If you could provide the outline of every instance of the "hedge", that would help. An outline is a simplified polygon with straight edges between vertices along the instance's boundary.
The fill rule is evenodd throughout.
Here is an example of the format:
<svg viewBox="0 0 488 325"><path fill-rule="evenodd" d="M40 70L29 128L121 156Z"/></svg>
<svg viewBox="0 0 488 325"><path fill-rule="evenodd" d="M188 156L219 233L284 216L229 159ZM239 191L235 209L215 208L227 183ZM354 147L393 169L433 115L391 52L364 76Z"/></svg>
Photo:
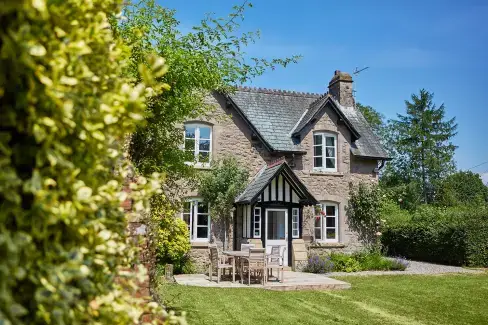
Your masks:
<svg viewBox="0 0 488 325"><path fill-rule="evenodd" d="M402 256L409 259L444 264L488 267L488 217L480 217L455 218L438 220L417 220L413 219L408 222L390 227L383 231L381 240L386 253L391 256Z"/></svg>
<svg viewBox="0 0 488 325"><path fill-rule="evenodd" d="M138 324L142 313L157 306L131 296L135 283L133 273L125 270L136 261L137 253L131 240L125 236L127 216L119 205L130 195L135 211L142 212L152 192L159 189L157 179L138 178L138 183L131 183L131 194L125 193L121 186L129 169L124 156L123 139L140 125L146 110L146 85L156 89L158 85L148 82L137 84L135 79L124 77L130 61L130 48L113 37L108 19L121 11L122 0L99 0L33 1L3 1L0 7L0 54L0 185L0 324L53 324ZM148 62L146 79L161 77L154 64ZM161 71L164 62L159 59Z"/></svg>

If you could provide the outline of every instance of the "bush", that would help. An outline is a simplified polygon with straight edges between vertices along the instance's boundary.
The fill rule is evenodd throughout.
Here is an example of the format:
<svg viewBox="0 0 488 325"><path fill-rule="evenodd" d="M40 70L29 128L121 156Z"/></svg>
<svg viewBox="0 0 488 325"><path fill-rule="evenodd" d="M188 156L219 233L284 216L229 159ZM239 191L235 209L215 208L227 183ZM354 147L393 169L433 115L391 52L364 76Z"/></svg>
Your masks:
<svg viewBox="0 0 488 325"><path fill-rule="evenodd" d="M119 11L122 1L93 0L89 1L20 1L4 1L0 7L2 26L0 33L0 165L0 324L138 324L143 301L132 298L128 290L134 287L126 268L135 261L136 252L125 235L127 217L120 205L128 196L121 188L128 169L123 156L123 140L142 120L145 109L146 86L152 86L158 92L159 85L138 83L124 76L129 60L129 49L113 37L108 20ZM156 182L147 182L141 176L130 194L137 212L142 212ZM145 78L161 77L164 60L156 59L161 73L156 75L148 71L156 66L152 61L145 66Z"/></svg>
<svg viewBox="0 0 488 325"><path fill-rule="evenodd" d="M351 230L357 233L359 241L360 241L368 248L376 248L379 244L379 231L381 227L381 218L382 198L379 187L376 185L368 185L364 183L361 183L356 187L350 184L349 199L348 205L346 206L347 222L348 225Z"/></svg>
<svg viewBox="0 0 488 325"><path fill-rule="evenodd" d="M175 274L180 274L190 271L192 267L190 257L187 255L191 247L189 240L189 232L187 224L179 218L175 217L178 207L166 199L163 194L153 198L151 202L151 211L149 223L149 234L153 243L153 247L155 251L156 261L159 265L173 264Z"/></svg>
<svg viewBox="0 0 488 325"><path fill-rule="evenodd" d="M382 256L380 252L367 252L366 251L352 254L336 253L332 253L328 256L313 255L309 257L308 262L303 272L316 273L343 272L355 272L373 270L405 270L409 264L405 259L401 258L390 259Z"/></svg>
<svg viewBox="0 0 488 325"><path fill-rule="evenodd" d="M384 231L381 239L386 253L394 256L401 255L411 259L443 264L475 266L488 266L488 215L485 209L477 208L476 210L464 208L438 208L430 206L422 206L413 215L411 221L388 226Z"/></svg>
<svg viewBox="0 0 488 325"><path fill-rule="evenodd" d="M331 253L330 258L334 266L333 271L338 272L357 272L362 270L361 264L360 263L353 255L338 253Z"/></svg>
<svg viewBox="0 0 488 325"><path fill-rule="evenodd" d="M383 226L388 225L388 226L392 225L403 224L411 220L412 216L408 211L403 209L395 202L393 200L385 199L383 202L381 209L381 219L384 221Z"/></svg>
<svg viewBox="0 0 488 325"><path fill-rule="evenodd" d="M320 273L318 274L328 273L332 271L334 267L334 265L332 262L330 257L326 256L312 255L314 256L309 257L308 262L306 266L303 271L305 272L312 273Z"/></svg>
<svg viewBox="0 0 488 325"><path fill-rule="evenodd" d="M383 256L380 252L375 251L371 252L358 252L353 254L352 257L356 259L359 263L362 271L373 270L381 270L385 271L392 270L404 270L408 267L409 263L405 259L398 257L394 259L387 258Z"/></svg>

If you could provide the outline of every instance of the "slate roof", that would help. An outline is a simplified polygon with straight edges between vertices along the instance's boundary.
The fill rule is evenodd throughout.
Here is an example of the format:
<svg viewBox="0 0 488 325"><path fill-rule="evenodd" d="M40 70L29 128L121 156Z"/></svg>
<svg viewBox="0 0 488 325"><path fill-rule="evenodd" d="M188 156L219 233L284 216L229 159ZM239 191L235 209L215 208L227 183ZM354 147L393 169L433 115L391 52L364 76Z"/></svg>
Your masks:
<svg viewBox="0 0 488 325"><path fill-rule="evenodd" d="M353 107L345 107L341 105L332 97L327 94L319 94L246 87L240 87L234 92L226 96L228 99L264 143L270 151L285 152L304 152L295 136L303 129L324 106L329 105L335 109L346 125L352 132L354 141L351 147L351 151L355 156L369 158L385 159L389 158L379 139L372 131L362 114Z"/></svg>
<svg viewBox="0 0 488 325"><path fill-rule="evenodd" d="M236 203L250 202L269 184L276 174L276 172L281 168L281 164L270 167L264 166L247 187L236 199Z"/></svg>
<svg viewBox="0 0 488 325"><path fill-rule="evenodd" d="M311 205L319 203L308 190L306 187L294 173L285 160L279 160L266 165L262 168L241 194L236 198L235 203L254 203L262 192L272 180L280 174L283 173L292 180L292 184L297 190L298 188L297 195L301 196L302 202Z"/></svg>
<svg viewBox="0 0 488 325"><path fill-rule="evenodd" d="M303 115L301 119L292 132L293 135L299 134L306 125L311 122L315 115L321 111L327 104L342 118L353 135L353 140L359 139L360 135L355 127L350 122L347 118L344 113L344 108L339 103L326 93L310 105L309 107Z"/></svg>
<svg viewBox="0 0 488 325"><path fill-rule="evenodd" d="M250 88L240 88L229 97L256 129L259 134L274 151L301 151L300 146L294 143L290 133L303 114L306 108L320 96L319 94L292 92L274 90Z"/></svg>

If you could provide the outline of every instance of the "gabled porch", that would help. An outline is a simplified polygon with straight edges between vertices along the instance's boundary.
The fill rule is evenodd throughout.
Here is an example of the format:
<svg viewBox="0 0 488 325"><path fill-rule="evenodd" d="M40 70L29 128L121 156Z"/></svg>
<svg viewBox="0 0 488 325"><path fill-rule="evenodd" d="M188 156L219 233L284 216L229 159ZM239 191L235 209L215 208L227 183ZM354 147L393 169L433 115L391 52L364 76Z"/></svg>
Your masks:
<svg viewBox="0 0 488 325"><path fill-rule="evenodd" d="M303 228L303 206L314 205L318 202L291 169L285 160L279 160L263 167L240 196L235 200L236 208L234 218L234 246L238 251L243 243L251 243L259 247L265 247L269 253L272 245L278 245L285 249L285 265L294 267L297 260L305 260L307 256L302 238Z"/></svg>

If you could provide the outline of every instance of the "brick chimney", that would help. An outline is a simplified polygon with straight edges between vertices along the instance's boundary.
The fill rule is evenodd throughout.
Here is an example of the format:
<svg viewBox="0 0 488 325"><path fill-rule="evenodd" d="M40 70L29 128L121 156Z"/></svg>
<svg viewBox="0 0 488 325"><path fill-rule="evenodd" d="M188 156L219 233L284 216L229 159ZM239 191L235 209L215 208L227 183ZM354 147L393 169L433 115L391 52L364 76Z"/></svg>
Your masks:
<svg viewBox="0 0 488 325"><path fill-rule="evenodd" d="M336 70L328 86L329 90L329 94L335 98L342 106L349 107L354 107L353 87L352 86L353 81L351 75L346 72L341 72L340 70Z"/></svg>

